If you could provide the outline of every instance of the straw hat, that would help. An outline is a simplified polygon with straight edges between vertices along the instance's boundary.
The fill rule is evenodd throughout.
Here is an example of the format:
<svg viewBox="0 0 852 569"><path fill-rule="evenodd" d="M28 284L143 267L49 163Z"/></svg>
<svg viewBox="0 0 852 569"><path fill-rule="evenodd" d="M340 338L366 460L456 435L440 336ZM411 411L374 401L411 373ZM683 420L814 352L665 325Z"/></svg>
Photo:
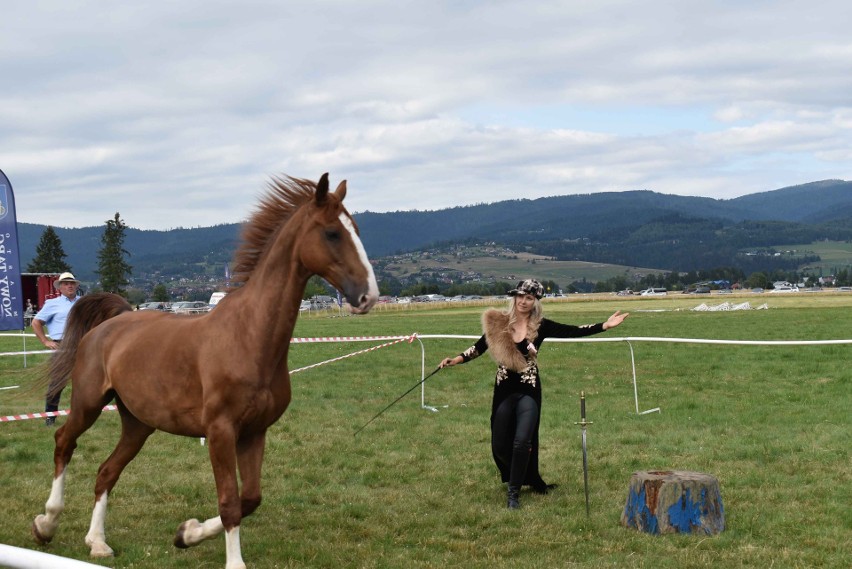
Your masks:
<svg viewBox="0 0 852 569"><path fill-rule="evenodd" d="M65 272L60 274L59 278L54 282L54 288L58 288L59 284L63 282L70 282L79 283L79 281L75 278L73 274L69 272Z"/></svg>

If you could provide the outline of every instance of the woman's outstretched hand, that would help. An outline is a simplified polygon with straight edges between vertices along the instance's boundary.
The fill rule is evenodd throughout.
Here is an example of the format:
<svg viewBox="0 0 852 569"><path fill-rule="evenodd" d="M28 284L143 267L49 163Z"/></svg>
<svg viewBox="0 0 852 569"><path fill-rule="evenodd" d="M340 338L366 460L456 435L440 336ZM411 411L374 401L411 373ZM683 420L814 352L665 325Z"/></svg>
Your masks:
<svg viewBox="0 0 852 569"><path fill-rule="evenodd" d="M443 368L445 367L457 365L457 361L458 356L454 357L449 357L442 360L439 365L439 368Z"/></svg>
<svg viewBox="0 0 852 569"><path fill-rule="evenodd" d="M616 311L615 313L611 315L603 325L603 329L606 330L619 326L629 315L629 313L621 313L620 311Z"/></svg>

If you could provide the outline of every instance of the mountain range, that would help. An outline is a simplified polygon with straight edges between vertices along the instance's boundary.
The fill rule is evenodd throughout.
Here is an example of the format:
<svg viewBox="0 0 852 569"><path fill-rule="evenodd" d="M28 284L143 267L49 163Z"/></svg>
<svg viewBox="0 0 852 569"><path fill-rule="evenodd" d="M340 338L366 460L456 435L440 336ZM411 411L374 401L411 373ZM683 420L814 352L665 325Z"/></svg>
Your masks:
<svg viewBox="0 0 852 569"><path fill-rule="evenodd" d="M852 181L826 180L728 199L670 195L642 190L512 200L431 211L362 212L354 214L368 255L375 258L457 242L489 240L566 260L585 260L675 270L693 270L728 264L743 249L765 247L782 243L807 243L820 239L852 240ZM125 243L135 278L151 274L176 276L205 267L225 267L239 243L240 223L208 227L157 231L127 228ZM80 279L94 281L103 226L82 228L54 228L67 255L66 260ZM45 225L19 223L20 258L23 269L32 258Z"/></svg>

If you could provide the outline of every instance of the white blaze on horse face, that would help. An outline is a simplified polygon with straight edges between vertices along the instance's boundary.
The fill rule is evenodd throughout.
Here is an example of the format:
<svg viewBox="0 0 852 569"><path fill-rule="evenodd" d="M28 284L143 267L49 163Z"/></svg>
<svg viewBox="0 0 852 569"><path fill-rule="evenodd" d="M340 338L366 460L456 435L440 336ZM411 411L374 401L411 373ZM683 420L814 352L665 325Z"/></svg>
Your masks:
<svg viewBox="0 0 852 569"><path fill-rule="evenodd" d="M365 268L368 273L369 282L367 296L364 303L360 306L352 306L353 310L362 311L366 311L373 306L377 300L379 293L377 283L373 269L362 243L349 216L345 213L341 213L339 217L342 224L349 233L353 243Z"/></svg>

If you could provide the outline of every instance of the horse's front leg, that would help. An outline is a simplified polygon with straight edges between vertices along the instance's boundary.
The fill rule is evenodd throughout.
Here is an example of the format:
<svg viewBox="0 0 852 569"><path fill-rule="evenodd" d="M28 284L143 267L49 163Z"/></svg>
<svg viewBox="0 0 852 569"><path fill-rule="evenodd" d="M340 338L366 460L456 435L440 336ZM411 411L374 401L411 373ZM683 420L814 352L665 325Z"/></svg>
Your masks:
<svg viewBox="0 0 852 569"><path fill-rule="evenodd" d="M174 542L175 546L183 548L193 546L224 531L226 535L226 569L246 569L241 554L239 534L239 526L241 518L241 509L236 470L236 439L232 426L210 426L207 433L207 442L217 490L219 517L209 519L202 523L195 519L188 520L179 527Z"/></svg>
<svg viewBox="0 0 852 569"><path fill-rule="evenodd" d="M262 498L260 481L265 445L265 438L266 430L241 439L237 447L237 457L241 482L241 514L242 518L249 516L259 507Z"/></svg>

